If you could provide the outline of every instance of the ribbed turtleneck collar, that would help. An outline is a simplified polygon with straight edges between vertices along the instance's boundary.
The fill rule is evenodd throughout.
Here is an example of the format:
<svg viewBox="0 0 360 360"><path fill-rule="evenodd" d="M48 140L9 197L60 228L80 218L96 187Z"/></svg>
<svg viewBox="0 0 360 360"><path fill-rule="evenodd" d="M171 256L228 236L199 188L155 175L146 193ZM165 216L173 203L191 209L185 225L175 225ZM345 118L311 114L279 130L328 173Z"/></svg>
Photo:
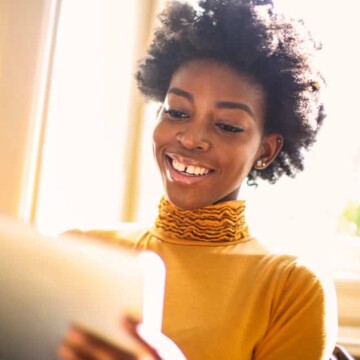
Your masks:
<svg viewBox="0 0 360 360"><path fill-rule="evenodd" d="M159 212L152 234L162 240L179 244L200 245L215 245L232 244L249 240L249 231L246 223L244 214L245 210L245 201L236 200L212 205L197 209L189 210L180 209L176 207L163 197L159 205Z"/></svg>

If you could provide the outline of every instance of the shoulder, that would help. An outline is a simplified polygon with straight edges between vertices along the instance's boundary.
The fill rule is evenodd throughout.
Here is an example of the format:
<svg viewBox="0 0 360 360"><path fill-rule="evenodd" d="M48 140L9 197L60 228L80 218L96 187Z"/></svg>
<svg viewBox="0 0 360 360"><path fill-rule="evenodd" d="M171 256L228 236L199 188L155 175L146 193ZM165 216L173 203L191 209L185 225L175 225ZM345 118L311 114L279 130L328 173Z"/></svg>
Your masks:
<svg viewBox="0 0 360 360"><path fill-rule="evenodd" d="M331 278L315 264L310 264L296 257L283 255L270 255L264 258L268 261L268 265L270 269L268 283L273 283L273 288L267 333L257 349L257 359L280 359L284 358L301 359L305 358L312 359L322 359L329 358L337 338L337 313L336 296L333 282ZM296 348L298 353L293 353Z"/></svg>
<svg viewBox="0 0 360 360"><path fill-rule="evenodd" d="M332 279L326 271L317 265L298 258L282 258L282 273L279 280L274 298L274 303L277 310L276 316L287 313L291 317L299 317L298 324L309 321L313 324L311 329L318 333L322 333L327 339L327 345L335 342L337 335L337 307L335 287Z"/></svg>
<svg viewBox="0 0 360 360"><path fill-rule="evenodd" d="M279 264L279 268L282 274L283 284L288 289L303 291L308 288L311 289L316 290L321 293L330 293L334 292L334 282L326 271L316 264L308 262L303 259L292 256L280 255L281 256L274 256L278 258L276 260Z"/></svg>
<svg viewBox="0 0 360 360"><path fill-rule="evenodd" d="M103 241L110 244L125 246L136 247L137 244L144 235L148 233L148 226L144 225L144 224L132 222L133 223L119 223L114 226L109 227L105 227L94 229L72 229L67 231L62 234L63 235L75 236L79 238L94 239L94 240Z"/></svg>
<svg viewBox="0 0 360 360"><path fill-rule="evenodd" d="M316 294L319 298L333 299L335 296L335 289L333 281L328 273L315 264L313 264L295 256L286 255L267 254L262 259L264 268L269 275L276 280L277 291L282 294L287 293L297 294L298 293L305 297L306 292L308 291L314 295Z"/></svg>
<svg viewBox="0 0 360 360"><path fill-rule="evenodd" d="M259 257L257 261L262 271L269 274L269 276L275 277L285 283L293 282L293 286L304 282L309 285L316 287L334 288L332 280L329 275L329 272L325 267L318 265L324 262L319 260L319 264L305 260L305 259L294 255L275 253L264 246L254 237L248 246L250 250L246 252L252 255L258 255Z"/></svg>
<svg viewBox="0 0 360 360"><path fill-rule="evenodd" d="M333 323L337 323L337 312L336 295L334 282L327 270L317 264L312 263L296 256L279 254L265 253L259 258L257 271L261 273L260 275L269 288L273 289L273 310L277 309L280 311L291 308L301 310L311 307L320 314L326 314L326 319Z"/></svg>

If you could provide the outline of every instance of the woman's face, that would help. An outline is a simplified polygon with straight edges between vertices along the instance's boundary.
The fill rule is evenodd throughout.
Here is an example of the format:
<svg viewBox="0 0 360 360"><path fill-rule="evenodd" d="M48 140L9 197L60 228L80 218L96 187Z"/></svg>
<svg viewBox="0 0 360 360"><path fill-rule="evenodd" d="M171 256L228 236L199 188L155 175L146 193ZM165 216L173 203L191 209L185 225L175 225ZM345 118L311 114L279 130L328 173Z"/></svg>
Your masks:
<svg viewBox="0 0 360 360"><path fill-rule="evenodd" d="M266 107L266 95L262 87L256 84L227 65L210 60L194 60L187 63L177 70L173 76L153 134L154 152L161 173L167 199L181 209L193 209L224 201L236 199L242 182L258 159L272 160L276 146L263 135L264 122Z"/></svg>

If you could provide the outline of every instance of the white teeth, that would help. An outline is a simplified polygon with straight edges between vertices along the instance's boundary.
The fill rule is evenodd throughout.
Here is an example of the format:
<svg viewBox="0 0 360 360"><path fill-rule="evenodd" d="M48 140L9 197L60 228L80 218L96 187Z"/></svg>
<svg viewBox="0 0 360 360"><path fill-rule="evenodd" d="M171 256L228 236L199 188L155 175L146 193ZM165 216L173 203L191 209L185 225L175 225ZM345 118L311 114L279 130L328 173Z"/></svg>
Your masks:
<svg viewBox="0 0 360 360"><path fill-rule="evenodd" d="M184 171L186 167L184 167L186 166L182 164L176 160L173 160L173 166L176 170L180 171Z"/></svg>
<svg viewBox="0 0 360 360"><path fill-rule="evenodd" d="M200 175L201 173L201 168L199 167L195 167L194 172L196 175Z"/></svg>
<svg viewBox="0 0 360 360"><path fill-rule="evenodd" d="M210 170L202 167L190 165L187 168L185 165L174 159L172 161L172 165L176 170L181 172L185 172L192 175L204 175L208 174Z"/></svg>

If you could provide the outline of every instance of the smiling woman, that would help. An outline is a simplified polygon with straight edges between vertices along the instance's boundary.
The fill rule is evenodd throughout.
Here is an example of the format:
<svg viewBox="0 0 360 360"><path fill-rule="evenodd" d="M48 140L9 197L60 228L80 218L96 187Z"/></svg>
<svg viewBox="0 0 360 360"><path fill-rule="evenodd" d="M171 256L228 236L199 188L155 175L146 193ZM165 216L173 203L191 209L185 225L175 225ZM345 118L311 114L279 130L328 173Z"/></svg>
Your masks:
<svg viewBox="0 0 360 360"><path fill-rule="evenodd" d="M297 359L327 360L335 347L337 324L333 284L293 256L276 254L266 249L258 239L252 236L245 219L245 201L237 199L245 182L254 183L261 179L273 184L283 175L294 176L303 169L303 152L313 144L325 117L322 95L324 81L313 60L313 54L319 49L300 20L290 20L275 11L271 1L239 0L201 0L194 7L183 1L170 1L159 17L160 22L146 56L140 64L136 76L139 88L146 97L161 104L153 137L153 147L166 195L160 201L157 219L152 227L125 233L121 225L117 231L84 234L101 234L106 240L129 244L137 249L155 251L164 261L167 271L163 326L162 332L177 345L188 359L260 360ZM61 349L64 358L96 358L111 348L106 343L97 341L84 331L75 341L70 331ZM171 353L164 355L162 345L148 337L154 358L174 359Z"/></svg>
<svg viewBox="0 0 360 360"><path fill-rule="evenodd" d="M280 134L263 135L265 120L265 93L261 86L243 76L228 66L211 60L194 60L184 65L173 75L165 101L159 116L159 122L154 131L154 148L157 162L161 172L166 195L171 202L184 209L200 208L209 204L237 199L241 184L253 167L263 170L271 163L281 149L282 138ZM215 88L212 84L218 84Z"/></svg>

